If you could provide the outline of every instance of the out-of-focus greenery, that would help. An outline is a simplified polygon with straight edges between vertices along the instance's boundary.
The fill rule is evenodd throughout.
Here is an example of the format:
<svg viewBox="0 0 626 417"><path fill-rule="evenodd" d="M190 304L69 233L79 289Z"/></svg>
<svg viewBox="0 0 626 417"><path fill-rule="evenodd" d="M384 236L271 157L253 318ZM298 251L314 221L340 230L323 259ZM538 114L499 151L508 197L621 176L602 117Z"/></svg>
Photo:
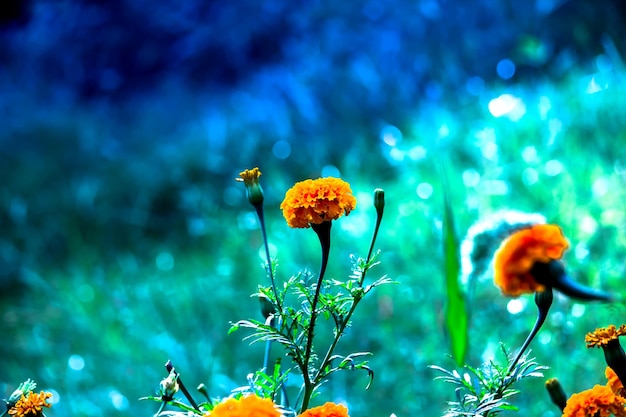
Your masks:
<svg viewBox="0 0 626 417"><path fill-rule="evenodd" d="M247 346L239 332L227 336L230 321L260 316L258 301L250 296L264 277L261 235L241 185L232 181L243 168L261 167L270 243L279 262L278 281L305 268L315 272L320 262L315 233L287 228L278 207L286 190L298 179L336 174L350 182L358 200L357 209L335 226L327 276L340 279L350 273L349 255L365 256L375 217L371 193L375 187L385 188L387 205L378 243L382 270L400 284L379 289L343 341L346 351L371 351L375 380L368 392L363 374L342 374L324 387L320 400L346 401L352 416L440 415L455 395L428 365L454 366L445 330L445 285L442 246L443 186L439 168L445 162L457 232L462 234L476 219L502 208L539 212L562 227L572 246L564 258L570 272L582 283L620 293L625 270L626 133L624 71L619 52L618 14L607 8L556 9L552 12L507 10L482 1L474 10L421 1L410 14L400 0L386 11L372 1L357 14L348 6L258 6L174 13L167 22L156 18L167 14L124 5L117 14L88 3L32 1L27 13L3 31L0 109L0 328L5 340L0 346L0 393L7 397L27 377L57 394L49 416L150 415L153 404L136 400L155 392L170 358L188 386L204 382L212 395L226 395L262 364L263 346ZM569 394L605 381L602 352L584 349L584 334L600 326L623 323L624 308L616 305L581 304L557 295L548 320L530 348L538 363L551 367L545 377L558 377ZM470 310L468 363L475 367L497 355L500 341L512 350L521 345L537 315L531 296L506 300L488 279L480 281L468 302ZM557 416L540 379L524 381L514 402L526 415ZM518 63L515 75L507 81L497 76L495 65L507 57ZM591 22L599 15L608 16L605 38Z"/></svg>

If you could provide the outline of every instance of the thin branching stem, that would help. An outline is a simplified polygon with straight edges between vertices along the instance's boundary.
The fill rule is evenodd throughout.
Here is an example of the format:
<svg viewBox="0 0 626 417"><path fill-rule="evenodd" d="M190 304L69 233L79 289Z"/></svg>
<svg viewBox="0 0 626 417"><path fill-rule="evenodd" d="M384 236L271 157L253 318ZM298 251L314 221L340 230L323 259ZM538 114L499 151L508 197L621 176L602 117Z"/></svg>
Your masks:
<svg viewBox="0 0 626 417"><path fill-rule="evenodd" d="M308 407L312 395L315 387L314 381L312 381L308 370L311 357L315 325L317 314L317 305L328 261L330 249L330 234L332 222L327 221L320 224L312 224L312 228L317 234L320 241L322 253L321 265L314 296L311 305L311 316L308 331L305 351L303 376L304 380L304 393L300 412L304 412Z"/></svg>
<svg viewBox="0 0 626 417"><path fill-rule="evenodd" d="M272 288L278 309L279 312L282 313L282 307L281 303L276 286L275 280L273 275L273 271L267 236L266 228L264 218L264 213L262 205L255 205L256 212L260 222L264 245L266 258L267 259L268 273L270 277Z"/></svg>

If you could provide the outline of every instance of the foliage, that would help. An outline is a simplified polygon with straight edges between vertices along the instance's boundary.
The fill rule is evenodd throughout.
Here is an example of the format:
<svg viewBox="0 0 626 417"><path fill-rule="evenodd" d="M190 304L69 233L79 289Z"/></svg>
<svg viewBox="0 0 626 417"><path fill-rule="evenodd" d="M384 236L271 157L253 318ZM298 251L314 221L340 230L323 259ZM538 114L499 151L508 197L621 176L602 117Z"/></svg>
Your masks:
<svg viewBox="0 0 626 417"><path fill-rule="evenodd" d="M450 408L445 412L445 417L466 416L493 416L502 411L518 409L509 402L509 398L519 393L519 389L512 388L512 386L523 379L530 377L544 377L541 371L549 369L548 367L537 364L533 358L529 358L527 352L513 365L513 359L502 343L501 348L507 362L503 365L490 361L477 369L468 365L464 366L468 371L461 376L456 370L450 371L438 366L430 367L445 374L436 378L452 384L456 386L455 391L457 401L450 402Z"/></svg>

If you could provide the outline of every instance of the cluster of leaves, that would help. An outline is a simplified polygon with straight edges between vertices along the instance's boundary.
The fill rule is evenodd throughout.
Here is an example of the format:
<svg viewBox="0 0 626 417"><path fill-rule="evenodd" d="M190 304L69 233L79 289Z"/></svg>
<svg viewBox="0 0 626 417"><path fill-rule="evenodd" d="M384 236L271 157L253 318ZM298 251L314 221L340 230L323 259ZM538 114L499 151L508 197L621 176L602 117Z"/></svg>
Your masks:
<svg viewBox="0 0 626 417"><path fill-rule="evenodd" d="M276 342L282 345L288 357L293 361L294 367L286 370L287 374L295 368L311 386L314 391L326 381L331 374L341 370L365 370L372 382L374 374L362 358L372 354L368 352L356 352L345 355L334 354L338 343L351 323L350 319L360 301L371 291L380 285L393 283L386 275L368 285L363 284L366 272L379 263L373 255L370 260L351 256L352 266L352 273L346 281L331 279L324 279L321 284L315 311L311 310L317 291L315 279L310 273L302 272L288 279L275 295L272 287L259 287L258 297L271 303L271 312L265 322L254 320L242 320L232 325L231 332L241 328L253 329L253 333L244 339L253 342ZM333 332L332 341L322 356L313 343L312 335L309 331L314 316L322 317L328 321L332 320ZM274 371L270 395L273 399L285 379L283 373ZM288 305L289 296L295 297L302 307L295 308ZM303 383L301 394L305 387Z"/></svg>
<svg viewBox="0 0 626 417"><path fill-rule="evenodd" d="M540 365L526 354L514 363L514 359L501 343L500 348L506 359L505 365L490 361L479 368L464 365L468 372L461 374L455 370L451 371L436 365L430 367L445 374L436 378L455 385L456 401L449 402L450 407L446 412L445 417L472 416L480 416L489 417L506 410L517 410L519 409L510 403L508 399L521 391L512 388L513 384L525 378L532 377L543 377L542 371L549 368Z"/></svg>

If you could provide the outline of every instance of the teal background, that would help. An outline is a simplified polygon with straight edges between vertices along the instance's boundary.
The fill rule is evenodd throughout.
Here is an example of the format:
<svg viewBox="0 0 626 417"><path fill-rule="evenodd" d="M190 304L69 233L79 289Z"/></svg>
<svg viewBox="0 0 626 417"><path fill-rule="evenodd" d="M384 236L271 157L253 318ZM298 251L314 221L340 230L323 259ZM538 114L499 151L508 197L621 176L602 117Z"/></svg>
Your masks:
<svg viewBox="0 0 626 417"><path fill-rule="evenodd" d="M621 293L626 249L624 205L626 168L624 102L623 13L618 2L534 2L517 6L491 2L407 1L348 3L163 2L156 6L145 2L47 1L6 2L1 12L0 129L0 332L0 396L6 398L27 377L55 394L49 416L153 415L157 404L137 400L155 393L170 358L190 389L203 382L214 397L226 396L262 364L263 346L247 346L245 329L227 336L231 321L260 317L258 302L249 295L267 281L262 268L262 240L256 216L236 178L243 169L260 166L271 252L279 260L278 279L283 280L303 269L318 273L320 252L313 231L289 229L278 208L286 190L299 180L331 175L348 180L358 200L357 209L334 225L328 276L341 279L350 273L349 255L366 256L374 222L373 189L384 187L388 204L377 244L381 262L368 279L386 274L399 283L368 295L339 351L371 351L375 382L367 392L364 373L342 373L325 386L317 402L347 402L352 416L441 415L455 393L427 365L453 367L444 324L445 289L442 251L443 185L440 167L446 168L458 237L476 221L502 208L541 213L562 227L572 246L563 259L574 277L588 285ZM622 305L582 304L557 295L546 325L530 348L539 363L551 367L545 377L559 377L569 395L605 381L602 351L585 349L584 335L596 328L625 322ZM495 356L501 341L513 350L522 344L537 315L530 295L511 305L487 277L478 283L471 300L468 363L475 367ZM539 379L523 381L513 401L526 415L559 416ZM321 326L320 338L331 331Z"/></svg>

